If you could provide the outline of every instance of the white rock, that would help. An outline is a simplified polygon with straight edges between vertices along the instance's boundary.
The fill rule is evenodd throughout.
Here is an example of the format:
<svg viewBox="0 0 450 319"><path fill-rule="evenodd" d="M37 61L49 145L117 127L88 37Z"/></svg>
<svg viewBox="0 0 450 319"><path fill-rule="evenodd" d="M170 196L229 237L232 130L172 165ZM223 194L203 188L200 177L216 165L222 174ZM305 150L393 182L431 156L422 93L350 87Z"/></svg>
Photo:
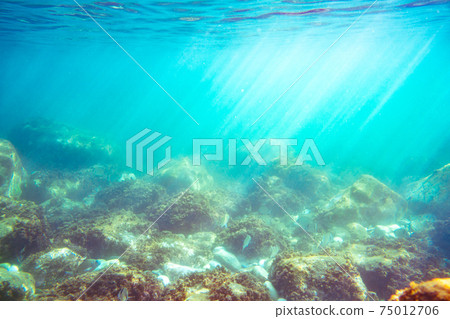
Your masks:
<svg viewBox="0 0 450 319"><path fill-rule="evenodd" d="M206 269L214 269L221 266L222 265L218 262L213 260L211 261L206 265L203 267Z"/></svg>
<svg viewBox="0 0 450 319"><path fill-rule="evenodd" d="M203 269L198 269L187 266L171 263L170 262L164 265L164 271L168 276L170 279L175 280L180 278L191 274L194 273L203 271Z"/></svg>
<svg viewBox="0 0 450 319"><path fill-rule="evenodd" d="M376 237L395 238L397 238L395 234L395 232L402 228L401 227L395 224L391 225L387 225L387 226L382 225L378 225L374 228L373 232L373 236Z"/></svg>
<svg viewBox="0 0 450 319"><path fill-rule="evenodd" d="M160 275L156 278L160 281L161 281L164 286L165 287L169 285L170 284L170 280L167 276L161 275Z"/></svg>
<svg viewBox="0 0 450 319"><path fill-rule="evenodd" d="M268 289L269 293L270 296L272 300L278 300L279 298L279 297L278 293L273 285L270 281L265 281L264 284L264 286Z"/></svg>
<svg viewBox="0 0 450 319"><path fill-rule="evenodd" d="M266 281L267 280L269 275L267 271L262 267L258 265L251 267L251 273L256 276L259 280L264 281Z"/></svg>
<svg viewBox="0 0 450 319"><path fill-rule="evenodd" d="M233 271L238 272L242 267L239 261L236 256L231 253L227 251L222 247L216 247L213 251L214 256L216 260L229 269Z"/></svg>

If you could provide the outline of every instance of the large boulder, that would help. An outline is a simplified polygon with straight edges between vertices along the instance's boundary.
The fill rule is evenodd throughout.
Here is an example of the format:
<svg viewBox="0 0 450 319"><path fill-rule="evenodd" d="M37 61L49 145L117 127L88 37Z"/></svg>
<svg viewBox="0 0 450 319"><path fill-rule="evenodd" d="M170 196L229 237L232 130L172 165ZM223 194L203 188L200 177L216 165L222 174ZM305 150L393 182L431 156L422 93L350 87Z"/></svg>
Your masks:
<svg viewBox="0 0 450 319"><path fill-rule="evenodd" d="M306 165L302 166L298 166L292 165L288 166L272 165L262 175L258 182L266 190L270 197L257 185L252 182L249 192L249 196L252 208L252 210L261 213L270 212L270 216L276 213L285 215L276 204L274 200L290 213L302 211L305 209L313 209L317 206L319 206L331 196L335 190L327 174L319 169L312 168Z"/></svg>
<svg viewBox="0 0 450 319"><path fill-rule="evenodd" d="M289 240L281 233L277 232L274 228L269 226L262 220L257 217L253 216L230 222L227 228L224 228L219 234L218 239L218 243L222 245L235 254L243 256L247 258L259 260L263 258L269 258L274 251L282 251L289 247ZM247 238L248 243L244 247L244 243Z"/></svg>
<svg viewBox="0 0 450 319"><path fill-rule="evenodd" d="M152 205L155 205L166 198L166 193L163 187L150 181L147 177L135 180L129 180L116 183L99 191L95 197L95 204L101 206L105 206L110 210L118 210L123 209L130 210L136 213L142 213L146 212L147 208Z"/></svg>
<svg viewBox="0 0 450 319"><path fill-rule="evenodd" d="M64 248L49 249L48 251L40 252L29 257L25 260L22 266L23 270L27 271L34 276L36 283L36 287L41 288L49 288L55 286L57 283L77 274L79 267L86 258L81 256L68 248L64 247Z"/></svg>
<svg viewBox="0 0 450 319"><path fill-rule="evenodd" d="M89 205L93 202L95 193L99 190L109 185L110 181L117 177L113 166L95 165L90 167L81 169L75 171L59 170L39 170L35 171L30 175L25 189L23 193L23 199L29 200L34 202L40 204L50 199L59 199L63 198L69 200L82 202Z"/></svg>
<svg viewBox="0 0 450 319"><path fill-rule="evenodd" d="M103 274L104 270L100 270L83 274L69 278L51 289L45 291L36 298L40 300L78 300L101 301L128 300L139 301L147 301L160 300L163 293L163 286L155 277L151 272L143 272L131 267L120 265L114 265Z"/></svg>
<svg viewBox="0 0 450 319"><path fill-rule="evenodd" d="M368 300L369 294L365 285L362 280L360 275L356 268L347 260L341 257L334 257L317 255L315 256L303 256L298 253L286 253L278 256L274 262L270 276L270 280L282 297L290 301L306 301L315 300L328 301L326 300L359 301Z"/></svg>
<svg viewBox="0 0 450 319"><path fill-rule="evenodd" d="M19 271L16 266L12 266L8 264L0 264L0 301L17 301L28 300L32 299L35 291L35 285L34 280L31 274L25 272Z"/></svg>
<svg viewBox="0 0 450 319"><path fill-rule="evenodd" d="M231 274L223 268L218 268L212 271L196 273L181 279L173 285L169 287L164 297L164 300L187 301L265 301L271 300L268 289L249 273L243 273Z"/></svg>
<svg viewBox="0 0 450 319"><path fill-rule="evenodd" d="M213 230L223 222L224 210L220 207L214 207L203 193L195 191L190 191L180 196L175 196L167 202L149 207L148 212L149 219L156 222L160 230L169 230L175 233L192 234L190 233L209 231Z"/></svg>
<svg viewBox="0 0 450 319"><path fill-rule="evenodd" d="M186 237L182 234L174 234L168 231L149 231L138 241L123 255L122 260L131 265L143 270L158 270L167 269L169 264L181 265L193 269L202 269L212 259L212 246L215 240L215 234L211 232L196 233ZM175 267L172 272L183 269Z"/></svg>
<svg viewBox="0 0 450 319"><path fill-rule="evenodd" d="M13 262L20 261L30 255L45 249L50 245L48 225L45 218L42 213L42 209L34 203L26 201L16 201L0 195L0 261L9 262Z"/></svg>
<svg viewBox="0 0 450 319"><path fill-rule="evenodd" d="M407 210L407 202L397 193L370 175L362 175L355 183L331 199L324 207L320 214L319 219L321 223L325 228L333 226L345 226L350 223L358 223L366 227L370 226L394 224L404 216Z"/></svg>
<svg viewBox="0 0 450 319"><path fill-rule="evenodd" d="M169 164L162 168L155 174L154 179L156 183L164 187L168 193L172 195L184 191L189 187L193 190L201 191L210 190L213 185L214 179L206 169L204 165L200 166L193 166L191 159L186 157L178 159L173 159Z"/></svg>
<svg viewBox="0 0 450 319"><path fill-rule="evenodd" d="M111 213L107 215L102 212L92 211L92 216L77 220L76 222L68 223L67 226L59 228L55 235L54 244L67 247L82 255L92 258L108 258L121 255L128 247L135 244L139 237L149 225L149 222L137 215L129 211L122 210L120 211Z"/></svg>
<svg viewBox="0 0 450 319"><path fill-rule="evenodd" d="M405 193L406 198L410 205L410 209L418 213L432 213L441 218L448 218L450 214L450 164L448 164L443 167L435 171L430 175L408 185L407 185Z"/></svg>
<svg viewBox="0 0 450 319"><path fill-rule="evenodd" d="M380 299L386 300L400 287L406 286L412 281L421 281L443 276L449 276L450 273L442 267L442 260L435 253L427 252L428 246L424 244L419 245L419 241L403 240L391 241L376 239L372 243L351 245L348 249L346 254L351 256L354 265L355 265L368 289L375 292Z"/></svg>
<svg viewBox="0 0 450 319"><path fill-rule="evenodd" d="M10 134L10 139L22 155L22 159L32 166L36 165L40 167L68 169L77 169L91 166L100 163L109 163L113 161L113 147L101 138L66 125L42 119L33 119L22 125L15 127Z"/></svg>
<svg viewBox="0 0 450 319"><path fill-rule="evenodd" d="M14 147L9 141L0 138L0 194L14 199L18 199L21 196L23 187L25 183L26 173L23 167L20 159L18 154Z"/></svg>

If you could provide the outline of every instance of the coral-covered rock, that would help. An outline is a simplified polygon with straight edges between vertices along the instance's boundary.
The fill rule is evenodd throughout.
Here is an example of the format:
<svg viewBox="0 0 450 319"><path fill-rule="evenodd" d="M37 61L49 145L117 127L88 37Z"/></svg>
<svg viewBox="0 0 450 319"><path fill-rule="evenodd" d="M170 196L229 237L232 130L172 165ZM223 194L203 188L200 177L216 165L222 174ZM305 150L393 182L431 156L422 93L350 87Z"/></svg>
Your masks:
<svg viewBox="0 0 450 319"><path fill-rule="evenodd" d="M335 226L344 226L350 223L358 223L366 227L372 225L380 225L394 224L406 214L407 203L401 196L373 177L369 175L363 175L352 185L339 194L332 198L329 203L325 206L319 217L324 228L328 225Z"/></svg>
<svg viewBox="0 0 450 319"><path fill-rule="evenodd" d="M160 230L169 230L175 233L180 233L187 234L196 232L211 231L223 221L224 211L218 207L213 207L206 196L199 192L189 191L180 197L176 196L170 199L167 203L163 203L149 208L149 218L152 222L157 220L157 224Z"/></svg>
<svg viewBox="0 0 450 319"><path fill-rule="evenodd" d="M22 155L22 159L32 166L37 165L41 167L68 169L77 169L91 166L98 163L109 163L113 161L113 147L100 138L93 135L65 125L42 119L35 119L14 128L10 134L10 139Z"/></svg>
<svg viewBox="0 0 450 319"><path fill-rule="evenodd" d="M429 281L419 283L411 282L410 286L402 290L397 290L395 294L391 296L390 301L450 301L450 278L436 278Z"/></svg>
<svg viewBox="0 0 450 319"><path fill-rule="evenodd" d="M405 195L410 205L411 209L418 213L424 213L422 212L432 213L440 217L444 218L448 217L450 210L450 164L447 164L426 177L410 184L406 188Z"/></svg>
<svg viewBox="0 0 450 319"><path fill-rule="evenodd" d="M0 265L0 301L13 301L28 300L32 299L35 289L34 280L31 274L24 272L18 270L16 266L5 268Z"/></svg>
<svg viewBox="0 0 450 319"><path fill-rule="evenodd" d="M51 199L59 199L63 198L69 200L82 202L88 206L93 202L95 193L100 189L108 186L111 180L117 178L116 172L113 166L107 166L98 164L87 168L80 169L75 171L57 170L41 170L35 171L29 176L29 180L23 193L23 199L29 200L39 204Z"/></svg>
<svg viewBox="0 0 450 319"><path fill-rule="evenodd" d="M96 204L100 205L104 205L111 210L117 210L124 209L133 211L137 213L144 213L150 205L155 205L166 197L165 190L160 186L151 182L145 178L140 179L123 181L123 182L116 183L98 192L95 198Z"/></svg>
<svg viewBox="0 0 450 319"><path fill-rule="evenodd" d="M294 165L284 166L275 165L271 169L274 175L278 176L284 181L285 185L291 188L296 193L307 200L307 202L316 202L327 198L332 195L335 187L331 182L329 177L323 170L314 168L307 165L298 166Z"/></svg>
<svg viewBox="0 0 450 319"><path fill-rule="evenodd" d="M360 274L354 266L342 257L316 256L302 256L297 253L286 253L278 256L274 262L270 276L270 280L282 297L288 300L304 301L311 300L367 300L369 297L367 289L361 278Z"/></svg>
<svg viewBox="0 0 450 319"><path fill-rule="evenodd" d="M46 218L52 230L56 230L61 227L71 224L78 220L82 219L92 213L89 207L82 202L76 201L71 200L65 197L60 197L56 198L52 198L39 205L41 206L44 212Z"/></svg>
<svg viewBox="0 0 450 319"><path fill-rule="evenodd" d="M278 251L282 251L289 246L289 242L283 235L267 225L264 221L255 216L251 216L235 221L230 222L227 228L226 228L219 233L218 239L218 243L223 245L226 248L235 254L244 256L248 258L265 258L270 257L272 251L278 247ZM244 247L244 241L250 237L250 240L248 246Z"/></svg>
<svg viewBox="0 0 450 319"><path fill-rule="evenodd" d="M11 143L4 139L0 139L0 194L10 198L17 199L21 196L23 187L26 180L26 173L23 167L20 159L14 147Z"/></svg>
<svg viewBox="0 0 450 319"><path fill-rule="evenodd" d="M170 195L176 194L186 190L190 185L192 190L197 191L202 191L209 190L212 188L214 180L204 166L193 166L191 159L184 157L184 158L172 160L168 165L158 171L154 178L155 182L165 188Z"/></svg>
<svg viewBox="0 0 450 319"><path fill-rule="evenodd" d="M0 196L0 260L7 262L15 262L39 251L46 249L50 245L48 225L42 214L41 208L32 202L24 201L15 201L6 197Z"/></svg>
<svg viewBox="0 0 450 319"><path fill-rule="evenodd" d="M27 258L23 263L22 268L33 275L35 279L37 288L49 288L69 277L77 274L79 267L83 262L85 258L67 248L57 248L48 251L38 253Z"/></svg>
<svg viewBox="0 0 450 319"><path fill-rule="evenodd" d="M66 246L74 250L78 253L85 253L81 250L76 248L77 246L86 249L87 255L91 258L108 258L112 256L119 256L130 246L134 244L139 237L149 225L148 221L131 212L123 210L106 215L93 211L93 217L81 219L75 223L71 223L66 226L59 229L55 237L55 245Z"/></svg>
<svg viewBox="0 0 450 319"><path fill-rule="evenodd" d="M433 242L434 245L440 249L442 253L446 258L450 258L450 247L449 243L450 233L450 215L449 218L442 220L437 220L434 224L434 230L430 232L431 234L431 238Z"/></svg>
<svg viewBox="0 0 450 319"><path fill-rule="evenodd" d="M74 277L70 277L53 288L43 292L37 299L42 300L90 300L107 301L122 300L124 293L119 299L119 292L126 289L128 300L147 301L160 300L163 292L163 286L155 277L151 272L143 272L131 267L114 265L102 275L103 271L88 272Z"/></svg>
<svg viewBox="0 0 450 319"><path fill-rule="evenodd" d="M318 169L314 169L308 166L294 166L296 165L285 166L273 165L264 173L259 182L272 198L270 198L260 189L258 185L252 184L249 196L253 211L263 212L270 211L272 215L276 212L283 214L273 200L273 199L289 212L297 212L309 207L314 207L320 204L331 196L335 190L327 175Z"/></svg>
<svg viewBox="0 0 450 319"><path fill-rule="evenodd" d="M385 300L389 298L395 291L399 287L403 287L412 281L419 281L428 280L440 276L449 276L450 272L441 269L440 265L441 261L439 257L432 253L426 251L426 246L418 246L409 239L396 241L384 240L378 238L366 244L356 244L349 247L348 252L362 277L364 282L369 290L376 292L379 298Z"/></svg>
<svg viewBox="0 0 450 319"><path fill-rule="evenodd" d="M220 247L216 247L213 251L215 260L228 269L234 272L237 272L241 270L242 266L240 262L237 257L233 254L229 252L223 247L219 246Z"/></svg>
<svg viewBox="0 0 450 319"><path fill-rule="evenodd" d="M180 280L173 285L169 287L164 297L164 300L170 300L181 301L185 300L192 301L204 301L208 300L215 301L250 301L271 300L269 293L266 287L250 274L246 273L242 273L232 274L222 268L216 268L215 270L193 274Z"/></svg>
<svg viewBox="0 0 450 319"><path fill-rule="evenodd" d="M126 263L143 270L154 270L163 269L169 263L181 265L192 268L203 268L209 261L212 257L212 246L216 237L214 233L198 233L191 235L186 238L183 234L173 234L167 231L161 232L152 232L135 243L126 253L122 258Z"/></svg>

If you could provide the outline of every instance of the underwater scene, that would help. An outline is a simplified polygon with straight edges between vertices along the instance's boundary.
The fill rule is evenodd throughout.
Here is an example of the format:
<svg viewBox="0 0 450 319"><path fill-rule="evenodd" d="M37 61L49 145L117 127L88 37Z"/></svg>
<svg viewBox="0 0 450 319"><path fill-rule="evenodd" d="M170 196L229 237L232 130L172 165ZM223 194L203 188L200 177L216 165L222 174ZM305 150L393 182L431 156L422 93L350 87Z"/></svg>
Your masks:
<svg viewBox="0 0 450 319"><path fill-rule="evenodd" d="M200 0L107 2L86 0L38 1L1 0L0 13L0 300L219 301L320 301L450 300L450 0L380 0L376 1L288 0Z"/></svg>

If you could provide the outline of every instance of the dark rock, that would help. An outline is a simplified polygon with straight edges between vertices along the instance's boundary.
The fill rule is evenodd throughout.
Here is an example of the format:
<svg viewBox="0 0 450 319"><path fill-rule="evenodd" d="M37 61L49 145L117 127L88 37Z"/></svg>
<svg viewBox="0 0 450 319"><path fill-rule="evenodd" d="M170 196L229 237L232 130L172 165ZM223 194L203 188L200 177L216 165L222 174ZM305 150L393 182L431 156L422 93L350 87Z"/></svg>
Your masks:
<svg viewBox="0 0 450 319"><path fill-rule="evenodd" d="M32 299L35 291L34 280L31 274L24 272L18 271L8 271L7 269L0 267L0 301L17 301L28 300Z"/></svg>
<svg viewBox="0 0 450 319"><path fill-rule="evenodd" d="M34 203L26 201L15 201L6 197L0 196L0 257L3 262L17 262L34 253L44 250L50 245L48 225L45 218L42 213L42 209Z"/></svg>
<svg viewBox="0 0 450 319"><path fill-rule="evenodd" d="M270 276L270 280L281 296L291 301L328 300L337 300L357 301L369 300L368 292L356 268L347 260L341 257L319 256L302 256L297 253L287 253L279 255L274 262ZM336 264L336 260L339 263L340 267ZM345 269L345 273L341 268Z"/></svg>
<svg viewBox="0 0 450 319"><path fill-rule="evenodd" d="M20 126L15 127L10 134L10 139L19 151L24 161L31 166L66 169L77 169L91 166L100 163L111 163L113 160L113 147L100 138L74 128L47 120L41 119L34 119Z"/></svg>
<svg viewBox="0 0 450 319"><path fill-rule="evenodd" d="M91 272L72 277L62 282L52 289L47 290L37 297L38 300L79 300L112 301L119 300L118 294L122 289L127 288L128 300L137 301L149 301L160 300L163 293L163 287L153 274L140 271L132 267L120 266L112 266L107 272L99 271Z"/></svg>
<svg viewBox="0 0 450 319"><path fill-rule="evenodd" d="M215 270L193 274L178 281L173 285L169 287L164 297L164 300L170 300L181 301L185 300L192 301L204 301L208 300L215 301L266 301L271 300L267 288L249 273L243 273L231 274L223 268L216 268Z"/></svg>

